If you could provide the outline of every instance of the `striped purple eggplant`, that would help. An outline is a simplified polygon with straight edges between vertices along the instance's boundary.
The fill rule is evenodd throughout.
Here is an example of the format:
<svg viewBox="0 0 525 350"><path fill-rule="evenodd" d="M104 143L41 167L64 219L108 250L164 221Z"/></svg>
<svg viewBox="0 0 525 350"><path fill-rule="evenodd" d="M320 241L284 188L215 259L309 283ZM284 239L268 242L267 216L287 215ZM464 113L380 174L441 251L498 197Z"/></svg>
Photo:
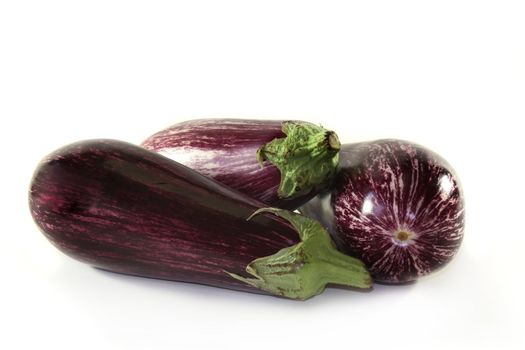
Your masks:
<svg viewBox="0 0 525 350"><path fill-rule="evenodd" d="M42 161L35 172L30 189L30 208L34 219L42 232L61 251L74 258L105 270L140 276L197 283L245 291L273 294L294 299L305 299L322 292L326 283L335 283L363 288L370 287L370 277L362 262L337 251L328 234L317 221L284 210L263 208L263 204L252 199L163 156L124 142L109 140L95 140L76 143L57 150Z"/></svg>
<svg viewBox="0 0 525 350"><path fill-rule="evenodd" d="M301 208L301 212L320 221L328 228L337 246L343 251L359 258L367 265L374 280L386 283L400 283L412 281L443 266L452 259L461 244L464 228L464 208L462 192L456 175L448 163L431 151L415 144L397 140L380 140L373 142L345 145L341 149L339 170L331 190L321 194Z"/></svg>
<svg viewBox="0 0 525 350"><path fill-rule="evenodd" d="M282 121L227 119L200 119L188 121L174 125L149 137L142 145L147 149L157 152L264 203L268 206L289 209L295 209L307 201L328 185L337 165L340 144L336 134L321 127L303 121Z"/></svg>

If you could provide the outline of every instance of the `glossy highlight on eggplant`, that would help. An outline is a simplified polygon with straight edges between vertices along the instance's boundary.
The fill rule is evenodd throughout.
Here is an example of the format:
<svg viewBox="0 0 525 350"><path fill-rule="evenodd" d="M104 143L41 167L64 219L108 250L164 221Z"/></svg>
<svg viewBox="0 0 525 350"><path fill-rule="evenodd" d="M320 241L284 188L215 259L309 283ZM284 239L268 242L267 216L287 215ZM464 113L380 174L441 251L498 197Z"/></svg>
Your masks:
<svg viewBox="0 0 525 350"><path fill-rule="evenodd" d="M52 153L39 164L31 183L29 201L31 212L35 221L43 233L59 250L76 259L105 270L139 276L196 283L258 293L267 293L294 299L306 299L321 292L327 283L337 283L363 288L370 287L370 276L361 261L337 252L328 234L319 223L300 215L277 209L265 209L263 204L252 199L167 158L134 145L114 140L91 140L71 144Z"/></svg>
<svg viewBox="0 0 525 350"><path fill-rule="evenodd" d="M342 146L338 173L331 190L319 195L300 209L302 213L318 220L327 227L338 247L344 252L360 258L367 266L375 281L394 284L409 282L443 267L454 257L460 246L464 230L464 205L462 191L456 174L449 164L435 153L421 146L404 141L388 139Z"/></svg>
<svg viewBox="0 0 525 350"><path fill-rule="evenodd" d="M340 144L336 134L319 126L301 121L254 120L244 119L196 119L176 124L149 137L142 146L183 164L199 172L264 203L268 206L289 209L295 209L328 186L336 168Z"/></svg>

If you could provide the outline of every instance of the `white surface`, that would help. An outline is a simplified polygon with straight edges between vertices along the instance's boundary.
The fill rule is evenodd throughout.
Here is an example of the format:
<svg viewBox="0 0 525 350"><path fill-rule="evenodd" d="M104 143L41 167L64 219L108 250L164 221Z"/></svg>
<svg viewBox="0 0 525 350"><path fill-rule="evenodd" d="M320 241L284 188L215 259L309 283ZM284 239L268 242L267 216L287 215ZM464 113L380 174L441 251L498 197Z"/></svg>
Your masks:
<svg viewBox="0 0 525 350"><path fill-rule="evenodd" d="M188 1L185 5L164 1L18 1L0 2L0 36L1 198L0 271L3 283L0 291L1 349L51 348L56 349L279 349L524 349L524 274L524 128L519 124L525 116L525 13L523 1L318 1L282 1ZM30 177L39 159L56 148L79 139L109 137L137 143L159 129L187 118L212 117L295 118L318 122L337 131L344 142L390 137L412 140L432 148L453 163L463 182L467 204L467 231L458 257L445 270L412 286L392 287L378 286L370 294L331 289L307 302L297 302L206 287L120 276L94 270L57 252L38 231L27 210L27 193Z"/></svg>

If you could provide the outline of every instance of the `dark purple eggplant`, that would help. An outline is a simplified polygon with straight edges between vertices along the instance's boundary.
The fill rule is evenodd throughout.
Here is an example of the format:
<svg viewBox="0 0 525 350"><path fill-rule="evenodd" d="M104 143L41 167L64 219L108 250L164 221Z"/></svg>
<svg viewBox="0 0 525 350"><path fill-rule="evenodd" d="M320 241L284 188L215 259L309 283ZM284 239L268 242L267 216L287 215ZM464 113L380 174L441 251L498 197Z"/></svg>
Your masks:
<svg viewBox="0 0 525 350"><path fill-rule="evenodd" d="M328 234L316 221L297 214L278 209L265 208L258 202L163 156L124 142L109 140L94 140L76 143L57 150L42 161L34 174L30 189L30 208L34 219L45 236L61 251L74 258L99 268L121 273L162 279L191 282L246 291L273 294L295 299L305 299L322 292L326 283L334 283L364 288L370 287L370 277L362 262L337 251Z"/></svg>
<svg viewBox="0 0 525 350"><path fill-rule="evenodd" d="M341 148L339 169L331 190L321 194L301 208L302 213L318 220L327 227L339 249L362 260L368 268L375 281L387 283L400 283L409 282L440 268L453 258L461 243L464 230L464 205L462 191L455 173L449 164L435 153L418 145L398 140L381 140L372 142L345 145Z"/></svg>
<svg viewBox="0 0 525 350"><path fill-rule="evenodd" d="M231 119L199 119L176 124L151 136L141 145L145 148L159 153L264 203L268 206L294 210L307 201L328 185L337 165L340 144L336 134L321 127L303 121L278 121Z"/></svg>

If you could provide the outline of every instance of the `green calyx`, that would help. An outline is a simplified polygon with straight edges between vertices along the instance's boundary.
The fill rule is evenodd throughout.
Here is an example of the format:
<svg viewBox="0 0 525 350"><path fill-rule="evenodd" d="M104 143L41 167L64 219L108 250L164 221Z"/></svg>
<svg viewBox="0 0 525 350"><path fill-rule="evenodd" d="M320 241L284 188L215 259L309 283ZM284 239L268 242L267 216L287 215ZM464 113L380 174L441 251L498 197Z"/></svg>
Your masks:
<svg viewBox="0 0 525 350"><path fill-rule="evenodd" d="M292 299L304 300L321 293L328 283L360 288L369 288L373 285L371 278L364 264L359 260L339 252L335 247L327 231L317 221L295 213L284 210L272 208L263 208L256 211L249 219L261 213L269 212L287 220L295 227L299 234L301 242L281 250L273 255L256 259L246 267L246 272L253 277L247 278L227 272L231 277L272 294Z"/></svg>
<svg viewBox="0 0 525 350"><path fill-rule="evenodd" d="M336 134L319 126L308 123L291 121L283 123L282 130L287 137L275 139L258 149L257 158L262 167L266 159L278 168L281 174L281 179L278 191L279 198L288 198L309 192L312 188L326 184L331 178L335 172L339 157L340 143Z"/></svg>

